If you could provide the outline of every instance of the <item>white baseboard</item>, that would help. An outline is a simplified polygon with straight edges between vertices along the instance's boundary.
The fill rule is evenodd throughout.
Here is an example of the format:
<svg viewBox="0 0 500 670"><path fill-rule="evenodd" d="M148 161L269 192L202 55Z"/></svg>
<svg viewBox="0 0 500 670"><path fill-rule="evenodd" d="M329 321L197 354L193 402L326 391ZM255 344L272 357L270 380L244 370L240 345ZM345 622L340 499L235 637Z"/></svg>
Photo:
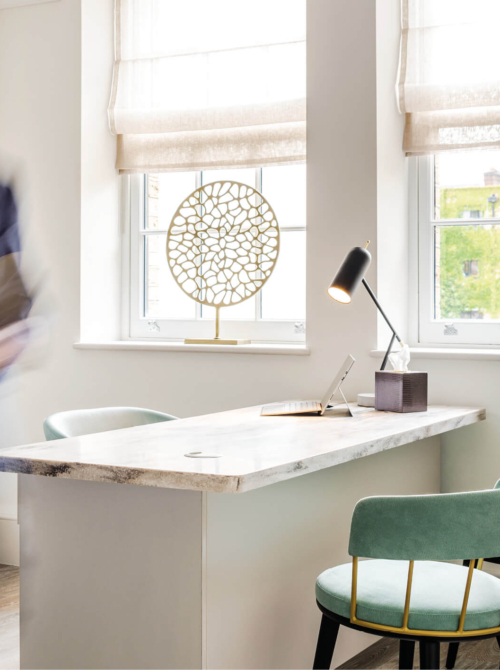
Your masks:
<svg viewBox="0 0 500 670"><path fill-rule="evenodd" d="M14 565L19 566L19 526L16 520L4 519L0 519L0 564Z"/></svg>

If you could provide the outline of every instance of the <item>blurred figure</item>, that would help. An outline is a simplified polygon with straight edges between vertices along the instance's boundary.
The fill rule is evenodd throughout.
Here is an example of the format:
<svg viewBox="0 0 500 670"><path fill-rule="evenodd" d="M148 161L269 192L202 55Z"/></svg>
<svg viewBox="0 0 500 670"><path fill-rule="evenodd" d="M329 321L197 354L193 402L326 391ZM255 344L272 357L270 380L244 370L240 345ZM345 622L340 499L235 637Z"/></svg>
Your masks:
<svg viewBox="0 0 500 670"><path fill-rule="evenodd" d="M21 275L20 264L21 242L18 217L18 209L12 185L0 181L0 380L5 372L16 360L25 348L29 340L30 332L30 322L28 318L33 302Z"/></svg>
<svg viewBox="0 0 500 670"><path fill-rule="evenodd" d="M19 391L19 376L9 372L15 369L18 359L28 346L40 343L41 322L45 323L45 319L31 317L35 291L28 288L34 284L28 283L25 272L21 270L21 257L22 237L20 232L19 211L19 169L11 159L0 152L0 449L13 446L25 442L22 412L22 395ZM0 473L0 513L3 519L15 520L17 516L17 475ZM16 543L9 534L10 542L9 547L2 547L15 563L17 559ZM38 257L35 262L27 263L30 270L30 279L35 265L37 274L40 274ZM38 362L39 356L34 355Z"/></svg>

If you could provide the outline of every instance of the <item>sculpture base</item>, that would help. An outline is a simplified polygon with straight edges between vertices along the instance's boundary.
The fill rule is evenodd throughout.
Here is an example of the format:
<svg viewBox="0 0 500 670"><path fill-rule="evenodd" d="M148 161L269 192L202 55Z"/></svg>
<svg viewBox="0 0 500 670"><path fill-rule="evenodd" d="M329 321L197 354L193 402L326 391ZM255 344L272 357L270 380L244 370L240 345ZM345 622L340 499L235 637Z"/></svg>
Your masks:
<svg viewBox="0 0 500 670"><path fill-rule="evenodd" d="M227 345L244 345L252 343L250 340L240 340L226 339L214 338L212 339L185 339L184 342L186 344L190 344L197 345L204 344Z"/></svg>

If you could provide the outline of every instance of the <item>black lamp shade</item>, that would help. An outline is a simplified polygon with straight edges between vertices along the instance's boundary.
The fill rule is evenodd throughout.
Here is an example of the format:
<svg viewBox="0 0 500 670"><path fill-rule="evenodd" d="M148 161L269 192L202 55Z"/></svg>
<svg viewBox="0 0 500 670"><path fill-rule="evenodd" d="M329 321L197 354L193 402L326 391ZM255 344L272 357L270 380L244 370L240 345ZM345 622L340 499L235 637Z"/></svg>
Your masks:
<svg viewBox="0 0 500 670"><path fill-rule="evenodd" d="M337 301L345 304L350 303L352 297L362 280L371 262L371 255L368 250L360 247L355 247L348 253L339 269L328 290L329 295Z"/></svg>

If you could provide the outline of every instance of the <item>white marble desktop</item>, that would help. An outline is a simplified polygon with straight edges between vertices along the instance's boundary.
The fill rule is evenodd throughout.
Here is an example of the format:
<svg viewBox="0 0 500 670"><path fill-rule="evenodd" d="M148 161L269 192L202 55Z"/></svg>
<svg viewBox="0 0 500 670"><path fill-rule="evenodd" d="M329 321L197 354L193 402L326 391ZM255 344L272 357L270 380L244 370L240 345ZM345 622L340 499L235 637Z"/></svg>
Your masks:
<svg viewBox="0 0 500 670"><path fill-rule="evenodd" d="M68 479L120 483L208 492L244 492L350 461L485 420L485 409L464 407L430 406L427 412L401 414L382 412L353 405L354 417L347 417L343 409L330 410L323 416L260 417L260 406L187 419L7 449L0 452L0 471ZM192 451L216 457L198 458L186 457Z"/></svg>

